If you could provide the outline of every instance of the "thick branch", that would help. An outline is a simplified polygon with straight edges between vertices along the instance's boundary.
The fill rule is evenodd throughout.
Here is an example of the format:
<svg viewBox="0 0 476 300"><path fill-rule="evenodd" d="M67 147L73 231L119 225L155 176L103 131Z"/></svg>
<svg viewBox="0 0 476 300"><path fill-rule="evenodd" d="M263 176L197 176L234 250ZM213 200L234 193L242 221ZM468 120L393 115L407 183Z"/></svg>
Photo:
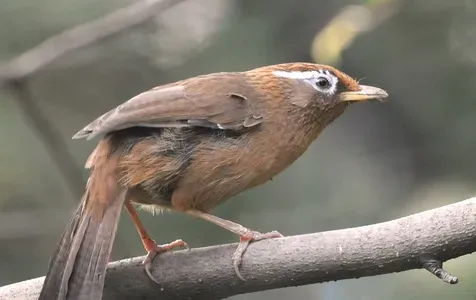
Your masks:
<svg viewBox="0 0 476 300"><path fill-rule="evenodd" d="M231 257L236 245L224 245L163 254L154 261L154 275L162 284L158 285L148 279L140 263L142 258L127 259L110 264L106 280L104 299L202 299L217 299L250 292L336 280L376 275L426 267L441 273L442 268L439 263L476 251L476 197L468 200L383 223L355 228L331 231L262 241L252 244L245 254L241 272L248 281L242 282L234 273ZM0 299L36 299L42 283L43 278L37 278L0 288Z"/></svg>
<svg viewBox="0 0 476 300"><path fill-rule="evenodd" d="M22 79L34 73L67 53L93 43L117 33L142 23L166 9L185 0L143 0L126 7L118 10L96 20L76 26L46 40L42 43L0 66L0 82Z"/></svg>

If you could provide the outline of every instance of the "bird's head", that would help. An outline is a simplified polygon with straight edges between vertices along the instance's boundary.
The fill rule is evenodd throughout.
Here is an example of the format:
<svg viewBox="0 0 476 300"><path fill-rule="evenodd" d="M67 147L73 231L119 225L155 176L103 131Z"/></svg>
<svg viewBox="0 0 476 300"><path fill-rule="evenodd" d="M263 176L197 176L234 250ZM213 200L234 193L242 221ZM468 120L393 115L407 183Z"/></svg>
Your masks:
<svg viewBox="0 0 476 300"><path fill-rule="evenodd" d="M261 81L262 88L273 92L297 106L304 107L311 105L315 107L324 108L336 105L340 103L347 103L364 101L369 100L383 100L388 97L388 93L379 88L360 84L350 76L330 66L308 63L287 63L260 68L253 70L252 74L264 74L260 77L267 78Z"/></svg>

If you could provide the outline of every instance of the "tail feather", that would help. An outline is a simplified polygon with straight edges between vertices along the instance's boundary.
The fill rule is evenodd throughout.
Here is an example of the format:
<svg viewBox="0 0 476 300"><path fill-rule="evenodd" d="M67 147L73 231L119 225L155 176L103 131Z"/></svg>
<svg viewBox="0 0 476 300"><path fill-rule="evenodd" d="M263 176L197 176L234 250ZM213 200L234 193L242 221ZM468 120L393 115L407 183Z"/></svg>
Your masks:
<svg viewBox="0 0 476 300"><path fill-rule="evenodd" d="M101 299L107 265L112 248L122 207L126 197L127 191L119 188L110 196L114 198L109 202L90 201L91 194L87 192L70 221L51 260L44 284L38 300L48 300L85 299L92 300ZM85 209L87 202L89 207Z"/></svg>
<svg viewBox="0 0 476 300"><path fill-rule="evenodd" d="M84 201L83 200L73 215L67 227L60 238L60 241L50 261L48 269L48 273L43 284L42 290L39 297L39 300L54 299L65 299L65 291L58 290L57 286L64 286L64 277L70 277L64 267L67 263L70 251L74 238L78 236L76 231L81 220L81 212L83 208Z"/></svg>

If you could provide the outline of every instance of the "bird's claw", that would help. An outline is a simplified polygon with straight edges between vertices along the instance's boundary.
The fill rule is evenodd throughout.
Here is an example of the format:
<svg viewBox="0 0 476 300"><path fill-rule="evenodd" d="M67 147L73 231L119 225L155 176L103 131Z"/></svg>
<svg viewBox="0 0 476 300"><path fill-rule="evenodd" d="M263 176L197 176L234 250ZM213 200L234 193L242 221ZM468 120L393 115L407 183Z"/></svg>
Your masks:
<svg viewBox="0 0 476 300"><path fill-rule="evenodd" d="M283 237L283 235L277 231L273 231L266 233L262 233L255 231L250 231L240 236L240 240L239 244L234 253L232 257L234 269L236 274L242 281L246 281L242 275L239 270L242 260L244 254L250 243L266 239Z"/></svg>
<svg viewBox="0 0 476 300"><path fill-rule="evenodd" d="M176 248L183 247L184 247L188 250L190 250L190 248L187 243L180 239L179 239L170 243L161 245L155 244L147 250L147 254L145 258L142 263L148 276L150 279L158 284L160 284L153 276L151 271L152 267L152 263L155 257L160 254L166 252L168 252Z"/></svg>

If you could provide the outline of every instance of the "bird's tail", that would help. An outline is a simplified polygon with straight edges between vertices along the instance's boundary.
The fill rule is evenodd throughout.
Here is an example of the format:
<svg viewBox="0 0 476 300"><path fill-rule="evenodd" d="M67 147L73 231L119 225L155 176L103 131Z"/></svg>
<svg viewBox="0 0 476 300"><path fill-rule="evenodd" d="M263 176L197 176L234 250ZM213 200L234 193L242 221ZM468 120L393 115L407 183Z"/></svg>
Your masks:
<svg viewBox="0 0 476 300"><path fill-rule="evenodd" d="M122 206L126 198L127 190L120 187L112 174L105 174L101 172L106 177L98 178L91 177L86 191L79 206L69 222L51 259L39 300L56 300L75 299L100 300L102 296L105 274L116 232Z"/></svg>

